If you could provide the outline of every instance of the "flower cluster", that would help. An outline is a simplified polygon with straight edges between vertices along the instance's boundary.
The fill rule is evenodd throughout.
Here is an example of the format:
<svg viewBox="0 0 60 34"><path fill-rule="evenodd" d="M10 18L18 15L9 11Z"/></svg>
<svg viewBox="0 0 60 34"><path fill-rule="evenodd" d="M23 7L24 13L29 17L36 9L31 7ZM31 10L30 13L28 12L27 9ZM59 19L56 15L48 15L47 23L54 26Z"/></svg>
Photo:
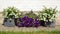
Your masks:
<svg viewBox="0 0 60 34"><path fill-rule="evenodd" d="M18 18L19 10L17 8L13 7L9 7L3 10L3 14L4 18Z"/></svg>
<svg viewBox="0 0 60 34"><path fill-rule="evenodd" d="M53 22L51 21L55 20L55 16L57 11L55 6L54 10L53 8L49 8L45 7L39 15L41 21L42 20L48 22L48 21Z"/></svg>
<svg viewBox="0 0 60 34"><path fill-rule="evenodd" d="M40 21L37 19L30 18L27 16L22 17L24 18L19 18L19 22L17 22L17 25L20 27L36 27L40 26Z"/></svg>

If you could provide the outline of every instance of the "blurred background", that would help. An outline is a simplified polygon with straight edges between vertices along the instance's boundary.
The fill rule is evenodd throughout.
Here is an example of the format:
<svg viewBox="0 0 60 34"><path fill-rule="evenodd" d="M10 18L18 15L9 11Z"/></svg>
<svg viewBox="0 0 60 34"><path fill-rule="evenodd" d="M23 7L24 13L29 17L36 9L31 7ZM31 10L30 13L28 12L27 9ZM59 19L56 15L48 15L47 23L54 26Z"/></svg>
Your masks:
<svg viewBox="0 0 60 34"><path fill-rule="evenodd" d="M21 11L30 11L32 8L33 11L41 11L44 7L42 6L46 6L47 8L52 7L53 8L58 7L56 8L58 11L56 15L56 25L60 25L60 13L59 15L60 11L60 0L0 0L0 21L1 25L3 22L3 18L2 13L3 9L8 7L13 6L17 8ZM38 12L34 12L36 13Z"/></svg>

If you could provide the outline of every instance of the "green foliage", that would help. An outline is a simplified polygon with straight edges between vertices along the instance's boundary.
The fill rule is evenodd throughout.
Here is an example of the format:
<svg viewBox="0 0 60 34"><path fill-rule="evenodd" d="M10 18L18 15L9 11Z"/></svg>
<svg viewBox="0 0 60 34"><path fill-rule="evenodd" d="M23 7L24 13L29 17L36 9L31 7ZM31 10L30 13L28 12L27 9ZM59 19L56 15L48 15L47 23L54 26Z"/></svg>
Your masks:
<svg viewBox="0 0 60 34"><path fill-rule="evenodd" d="M27 15L29 17L34 19L34 17L35 19L37 15L33 13L33 11L28 12L30 13L24 14Z"/></svg>
<svg viewBox="0 0 60 34"><path fill-rule="evenodd" d="M0 31L0 34L60 34L60 31L55 30L57 31L43 31L39 30L41 31L34 31L30 32L26 31L28 32L16 31Z"/></svg>
<svg viewBox="0 0 60 34"><path fill-rule="evenodd" d="M23 12L20 12L18 16L19 18L23 18L24 17Z"/></svg>
<svg viewBox="0 0 60 34"><path fill-rule="evenodd" d="M56 8L52 9L54 8L47 8L45 7L39 15L41 20L47 21L51 21L55 19L56 12L57 12Z"/></svg>
<svg viewBox="0 0 60 34"><path fill-rule="evenodd" d="M3 14L4 18L12 18L14 15L16 19L18 16L17 15L19 14L19 10L14 7L9 7L3 10Z"/></svg>

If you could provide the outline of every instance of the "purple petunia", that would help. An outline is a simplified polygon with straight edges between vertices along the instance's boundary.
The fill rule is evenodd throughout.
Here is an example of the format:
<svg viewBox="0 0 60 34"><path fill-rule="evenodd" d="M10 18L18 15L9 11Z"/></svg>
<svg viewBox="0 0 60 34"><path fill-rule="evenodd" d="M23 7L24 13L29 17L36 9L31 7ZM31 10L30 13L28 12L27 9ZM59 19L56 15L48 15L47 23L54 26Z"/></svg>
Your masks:
<svg viewBox="0 0 60 34"><path fill-rule="evenodd" d="M19 18L19 21L22 23L18 23L18 26L22 27L20 26L25 27L36 27L40 26L40 21L37 19L30 18L27 16L22 17L24 18Z"/></svg>

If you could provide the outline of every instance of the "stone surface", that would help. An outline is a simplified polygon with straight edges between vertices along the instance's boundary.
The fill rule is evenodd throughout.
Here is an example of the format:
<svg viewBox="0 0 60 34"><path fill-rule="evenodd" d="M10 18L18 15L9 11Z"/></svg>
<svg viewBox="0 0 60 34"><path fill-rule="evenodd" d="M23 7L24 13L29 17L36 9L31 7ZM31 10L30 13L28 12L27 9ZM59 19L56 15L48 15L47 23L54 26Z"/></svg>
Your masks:
<svg viewBox="0 0 60 34"><path fill-rule="evenodd" d="M37 27L15 27L17 26L13 27L9 27L3 26L1 23L0 25L0 31L20 31L25 32L29 31L27 32L37 31L41 31L42 30L47 31L58 30L60 31L60 26L50 27L42 27L42 26L35 28Z"/></svg>
<svg viewBox="0 0 60 34"><path fill-rule="evenodd" d="M15 24L14 19L9 20L11 19L6 19L3 24L4 24L4 26L12 27L16 25Z"/></svg>

